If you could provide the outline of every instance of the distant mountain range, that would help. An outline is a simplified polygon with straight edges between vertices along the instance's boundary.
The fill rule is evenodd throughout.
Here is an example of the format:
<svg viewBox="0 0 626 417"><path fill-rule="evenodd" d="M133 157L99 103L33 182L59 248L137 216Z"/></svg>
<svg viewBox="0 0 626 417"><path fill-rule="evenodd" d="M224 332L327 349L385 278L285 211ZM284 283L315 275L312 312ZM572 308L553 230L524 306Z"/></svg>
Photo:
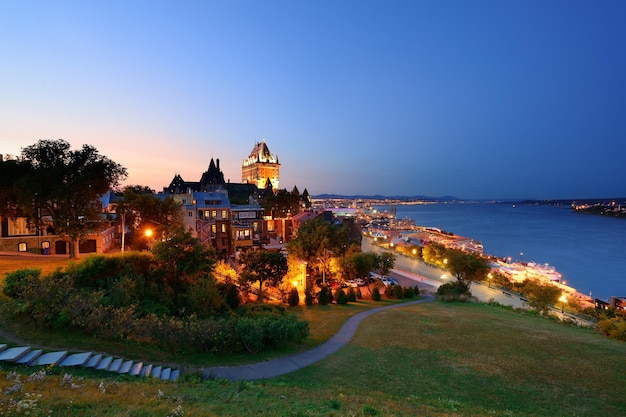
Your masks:
<svg viewBox="0 0 626 417"><path fill-rule="evenodd" d="M319 195L310 196L315 199L348 199L353 200L357 199L370 200L388 200L411 201L432 201L437 202L444 201L448 202L455 201L465 201L456 197L452 196L432 197L419 195L411 196L394 196L372 195L349 195L351 196L335 194L319 194Z"/></svg>
<svg viewBox="0 0 626 417"><path fill-rule="evenodd" d="M607 204L613 201L624 204L626 203L626 197L594 198L566 199L517 199L513 198L505 199L462 199L452 196L447 196L435 197L419 195L409 196L360 195L319 194L319 195L310 196L315 199L344 199L353 200L357 199L368 200L382 200L407 201L444 202L471 202L492 203L523 204L558 205L571 205L572 203L585 204Z"/></svg>

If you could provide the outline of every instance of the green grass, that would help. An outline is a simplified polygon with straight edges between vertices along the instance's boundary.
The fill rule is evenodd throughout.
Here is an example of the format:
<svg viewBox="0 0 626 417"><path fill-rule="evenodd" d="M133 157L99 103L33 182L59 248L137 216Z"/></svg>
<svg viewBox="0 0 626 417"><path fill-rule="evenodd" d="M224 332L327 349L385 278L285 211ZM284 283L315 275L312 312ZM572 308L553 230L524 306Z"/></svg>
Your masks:
<svg viewBox="0 0 626 417"><path fill-rule="evenodd" d="M63 369L53 369L59 376L46 376L45 381L25 383L22 392L10 394L17 400L26 392L42 395L38 404L46 412L52 409L52 415L76 416L107 415L132 416L169 416L180 406L185 416L483 416L567 416L622 415L626 407L626 384L623 374L623 359L626 355L626 344L595 334L590 330L565 326L554 322L496 307L477 304L426 303L382 312L366 319L349 345L327 359L297 372L269 380L252 382L201 381L192 377L183 378L178 384L75 370L70 370L81 389L61 385ZM302 308L302 315L311 314L322 323L347 314L344 306ZM6 411L7 391L11 381L0 371L0 396ZM31 373L35 370L20 368L22 372ZM105 392L98 388L101 381Z"/></svg>

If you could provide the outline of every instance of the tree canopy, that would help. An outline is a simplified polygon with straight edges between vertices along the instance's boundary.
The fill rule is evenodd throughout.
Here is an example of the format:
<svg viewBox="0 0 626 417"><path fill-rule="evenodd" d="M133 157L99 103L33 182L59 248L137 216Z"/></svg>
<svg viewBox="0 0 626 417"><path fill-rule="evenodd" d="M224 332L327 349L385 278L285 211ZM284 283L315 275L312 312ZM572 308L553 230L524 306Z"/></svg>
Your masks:
<svg viewBox="0 0 626 417"><path fill-rule="evenodd" d="M490 268L486 259L478 255L457 250L447 250L446 255L448 260L447 264L451 273L455 276L460 286L462 286L466 291L470 288L472 281L481 281L485 279Z"/></svg>
<svg viewBox="0 0 626 417"><path fill-rule="evenodd" d="M49 218L55 233L70 240L70 257L78 257L78 242L90 233L96 232L108 226L102 217L101 197L119 184L127 175L126 169L98 152L92 145L83 145L79 150L71 150L68 141L59 140L42 140L22 150L21 162L14 167L18 176L14 186L19 190L18 203L24 214L31 220L39 220L40 215Z"/></svg>
<svg viewBox="0 0 626 417"><path fill-rule="evenodd" d="M151 229L154 235L160 239L166 239L177 230L183 226L181 205L171 197L160 198L154 195L153 191L149 188L136 185L124 187L122 199L117 204L116 212L131 233L148 229ZM136 248L140 241L138 236L135 236L134 243Z"/></svg>
<svg viewBox="0 0 626 417"><path fill-rule="evenodd" d="M239 262L242 267L241 277L250 282L259 282L259 300L263 299L263 284L266 283L266 285L276 287L281 283L288 270L288 266L287 259L279 252L264 250L257 250L253 251L249 251L241 255Z"/></svg>

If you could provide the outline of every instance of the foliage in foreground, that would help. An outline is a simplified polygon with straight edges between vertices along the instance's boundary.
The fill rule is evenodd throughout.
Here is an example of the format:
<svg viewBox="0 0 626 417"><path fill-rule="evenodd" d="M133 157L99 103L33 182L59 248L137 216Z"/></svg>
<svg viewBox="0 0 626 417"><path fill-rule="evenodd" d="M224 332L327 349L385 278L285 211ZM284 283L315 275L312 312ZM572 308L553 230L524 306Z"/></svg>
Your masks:
<svg viewBox="0 0 626 417"><path fill-rule="evenodd" d="M239 417L258 416L424 416L457 417L482 416L537 417L603 415L621 415L626 406L621 362L626 352L626 345L594 334L588 330L565 326L520 312L476 304L430 303L404 307L371 317L359 330L350 344L327 359L285 376L250 382L211 379L203 381L188 373L177 383L76 369L11 367L5 363L0 371L0 411L9 415L25 415L7 407L27 404L35 406L30 415L77 417L113 415L128 416L235 416ZM307 311L327 312L328 308L315 307Z"/></svg>
<svg viewBox="0 0 626 417"><path fill-rule="evenodd" d="M234 283L217 283L208 270L197 267L202 264L209 267L213 264L202 249L188 250L188 242L184 236L174 241L193 259L182 258L168 246L166 253L155 259L149 254L129 254L115 257L93 256L63 272L59 270L46 276L40 276L42 271L35 269L20 270L7 274L3 293L12 299L5 306L5 312L16 319L26 320L42 329L68 330L109 340L129 342L152 346L174 352L214 352L229 353L246 352L255 353L279 348L303 341L309 334L308 322L299 321L280 306L261 309L239 308Z"/></svg>

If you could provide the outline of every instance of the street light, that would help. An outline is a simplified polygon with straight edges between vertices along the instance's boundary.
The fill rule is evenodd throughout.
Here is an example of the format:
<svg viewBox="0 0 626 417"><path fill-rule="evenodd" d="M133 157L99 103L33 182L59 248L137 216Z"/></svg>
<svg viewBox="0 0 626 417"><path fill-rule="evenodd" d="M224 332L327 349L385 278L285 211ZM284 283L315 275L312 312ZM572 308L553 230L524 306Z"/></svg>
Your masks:
<svg viewBox="0 0 626 417"><path fill-rule="evenodd" d="M319 258L316 259L323 263L323 280L322 282L324 287L325 285L325 277L326 267L327 253L335 254L333 252L324 248L323 251L323 259Z"/></svg>
<svg viewBox="0 0 626 417"><path fill-rule="evenodd" d="M567 302L567 298L563 293L559 299L559 300L561 303L561 309L562 315L564 312L564 307Z"/></svg>
<svg viewBox="0 0 626 417"><path fill-rule="evenodd" d="M491 288L491 281L493 277L492 273L488 273L488 287Z"/></svg>
<svg viewBox="0 0 626 417"><path fill-rule="evenodd" d="M149 228L144 231L146 232L144 232L148 242L148 246L150 250L152 249L151 246L151 239L153 235L153 230Z"/></svg>

